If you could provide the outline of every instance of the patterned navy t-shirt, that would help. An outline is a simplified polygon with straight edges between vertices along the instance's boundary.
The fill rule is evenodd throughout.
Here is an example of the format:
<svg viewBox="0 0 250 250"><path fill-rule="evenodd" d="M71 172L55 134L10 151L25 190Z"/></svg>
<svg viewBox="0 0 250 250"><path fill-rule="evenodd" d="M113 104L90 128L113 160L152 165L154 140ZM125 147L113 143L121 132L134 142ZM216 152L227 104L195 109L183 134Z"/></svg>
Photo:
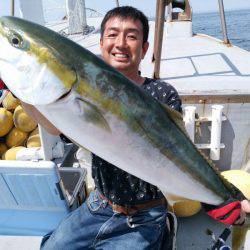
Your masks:
<svg viewBox="0 0 250 250"><path fill-rule="evenodd" d="M120 205L128 205L140 204L148 201L154 199L160 199L164 197L161 191L157 187L146 182L126 172L107 162L101 158L93 154L92 163L92 177L94 178L95 184L98 190L108 199L114 203ZM152 96L156 99L174 109L181 112L181 101L177 92L170 84L157 80L146 78L145 82L141 86L148 94Z"/></svg>

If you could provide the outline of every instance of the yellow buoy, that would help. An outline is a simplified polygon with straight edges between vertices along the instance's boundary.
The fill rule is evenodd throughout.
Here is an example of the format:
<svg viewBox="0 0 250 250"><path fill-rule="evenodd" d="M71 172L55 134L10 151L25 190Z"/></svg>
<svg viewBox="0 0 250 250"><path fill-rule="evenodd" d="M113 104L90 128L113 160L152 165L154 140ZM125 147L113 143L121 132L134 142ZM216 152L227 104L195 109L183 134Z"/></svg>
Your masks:
<svg viewBox="0 0 250 250"><path fill-rule="evenodd" d="M14 112L13 118L16 129L17 128L25 132L30 132L34 130L36 128L37 124L23 109L21 105L20 105L18 106L17 106Z"/></svg>
<svg viewBox="0 0 250 250"><path fill-rule="evenodd" d="M27 148L34 147L41 147L41 142L39 134L35 134L37 135L30 136L27 141Z"/></svg>
<svg viewBox="0 0 250 250"><path fill-rule="evenodd" d="M226 179L236 187L245 195L247 199L250 199L250 174L247 172L243 170L228 170L221 173Z"/></svg>
<svg viewBox="0 0 250 250"><path fill-rule="evenodd" d="M20 106L20 101L16 98L13 96L11 92L8 92L8 93L5 97L2 102L3 107L7 109L8 110L14 110L19 104Z"/></svg>
<svg viewBox="0 0 250 250"><path fill-rule="evenodd" d="M31 137L31 136L39 134L39 128L37 127L36 129L31 132L29 136Z"/></svg>
<svg viewBox="0 0 250 250"><path fill-rule="evenodd" d="M196 201L173 195L167 195L166 198L169 204L168 209L176 214L176 216L181 217L187 217L192 216L199 212L201 209L201 203L198 201Z"/></svg>
<svg viewBox="0 0 250 250"><path fill-rule="evenodd" d="M23 145L28 136L28 133L22 131L15 127L9 132L9 133L6 138L6 143L9 148Z"/></svg>
<svg viewBox="0 0 250 250"><path fill-rule="evenodd" d="M8 149L5 143L1 142L0 143L0 158Z"/></svg>
<svg viewBox="0 0 250 250"><path fill-rule="evenodd" d="M4 108L0 108L0 137L3 136L4 136L10 131L13 126L13 116L11 112Z"/></svg>
<svg viewBox="0 0 250 250"><path fill-rule="evenodd" d="M5 160L16 160L16 156L19 151L25 148L26 147L20 146L16 147L14 147L8 150L3 154L2 159Z"/></svg>

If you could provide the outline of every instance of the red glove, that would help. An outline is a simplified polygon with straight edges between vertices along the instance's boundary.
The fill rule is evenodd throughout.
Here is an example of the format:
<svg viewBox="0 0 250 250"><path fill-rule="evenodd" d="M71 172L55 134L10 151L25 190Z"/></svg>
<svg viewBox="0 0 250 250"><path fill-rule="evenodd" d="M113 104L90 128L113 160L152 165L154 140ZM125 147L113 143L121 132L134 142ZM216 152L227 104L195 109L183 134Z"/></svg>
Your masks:
<svg viewBox="0 0 250 250"><path fill-rule="evenodd" d="M209 216L218 221L224 224L229 225L233 225L237 219L239 219L241 212L241 202L237 200L234 199L230 199L218 206L214 206L205 204L204 205L205 210Z"/></svg>

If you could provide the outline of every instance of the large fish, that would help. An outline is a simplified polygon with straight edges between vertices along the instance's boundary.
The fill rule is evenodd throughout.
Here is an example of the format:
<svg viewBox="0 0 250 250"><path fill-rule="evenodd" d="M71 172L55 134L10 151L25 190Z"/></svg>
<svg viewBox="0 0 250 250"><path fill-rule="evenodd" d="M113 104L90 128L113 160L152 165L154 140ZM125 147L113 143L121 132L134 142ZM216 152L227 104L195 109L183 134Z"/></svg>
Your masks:
<svg viewBox="0 0 250 250"><path fill-rule="evenodd" d="M232 196L241 199L245 198L233 186L226 182L197 149L187 135L182 123L182 117L176 112L168 108L142 91L139 87L99 58L74 42L46 28L24 20L12 17L1 17L0 22L0 75L11 91L24 102L33 105L63 133L79 144L111 163L128 172L160 188L163 192L211 204L217 205Z"/></svg>

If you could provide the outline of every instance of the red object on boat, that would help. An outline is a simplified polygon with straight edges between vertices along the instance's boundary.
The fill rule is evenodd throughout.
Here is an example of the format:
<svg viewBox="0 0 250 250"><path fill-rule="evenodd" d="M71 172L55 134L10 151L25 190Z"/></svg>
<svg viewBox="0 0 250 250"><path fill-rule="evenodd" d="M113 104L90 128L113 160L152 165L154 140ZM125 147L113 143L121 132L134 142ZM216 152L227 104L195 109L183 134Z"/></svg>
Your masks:
<svg viewBox="0 0 250 250"><path fill-rule="evenodd" d="M6 87L3 81L0 79L0 89L2 89L6 88Z"/></svg>

